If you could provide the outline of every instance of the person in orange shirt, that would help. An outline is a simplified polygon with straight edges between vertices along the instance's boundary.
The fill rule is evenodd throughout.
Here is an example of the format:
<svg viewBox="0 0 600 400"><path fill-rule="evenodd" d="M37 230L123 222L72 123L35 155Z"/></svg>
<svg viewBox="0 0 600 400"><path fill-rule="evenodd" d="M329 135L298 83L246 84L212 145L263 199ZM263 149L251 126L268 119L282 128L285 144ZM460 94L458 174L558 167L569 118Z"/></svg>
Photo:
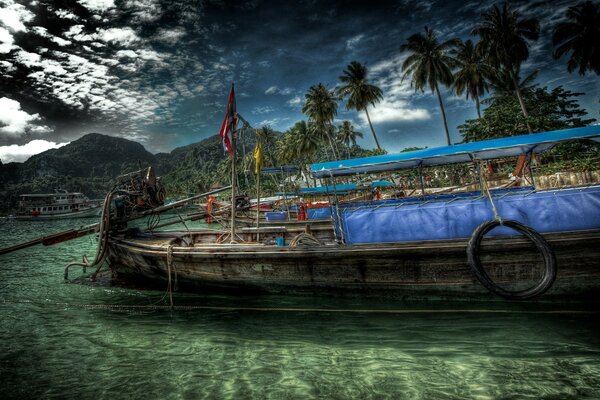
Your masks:
<svg viewBox="0 0 600 400"><path fill-rule="evenodd" d="M211 194L208 198L207 204L206 206L207 212L207 216L206 218L207 224L211 224L211 216L214 203L216 203L216 200Z"/></svg>

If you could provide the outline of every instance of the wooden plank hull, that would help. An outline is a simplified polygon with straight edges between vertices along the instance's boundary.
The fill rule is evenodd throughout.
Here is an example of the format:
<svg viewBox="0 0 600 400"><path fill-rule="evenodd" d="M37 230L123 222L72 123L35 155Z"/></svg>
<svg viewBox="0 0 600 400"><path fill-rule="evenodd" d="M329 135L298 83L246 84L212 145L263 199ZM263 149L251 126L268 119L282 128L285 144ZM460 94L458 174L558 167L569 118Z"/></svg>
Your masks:
<svg viewBox="0 0 600 400"><path fill-rule="evenodd" d="M296 247L282 247L252 244L222 244L198 243L196 233L176 232L139 237L112 237L108 248L111 267L116 276L129 280L141 280L166 281L170 270L173 280L176 274L181 287L201 291L214 290L240 292L297 293L338 293L354 295L405 298L439 297L456 299L495 298L474 277L467 262L465 239L348 246L331 244L327 245ZM556 254L558 266L557 278L553 287L541 298L586 299L598 300L600 292L600 230L544 235ZM486 268L500 283L533 282L537 278L531 267L539 257L537 250L526 240L516 237L487 239L482 250ZM169 247L173 256L171 264L167 263Z"/></svg>

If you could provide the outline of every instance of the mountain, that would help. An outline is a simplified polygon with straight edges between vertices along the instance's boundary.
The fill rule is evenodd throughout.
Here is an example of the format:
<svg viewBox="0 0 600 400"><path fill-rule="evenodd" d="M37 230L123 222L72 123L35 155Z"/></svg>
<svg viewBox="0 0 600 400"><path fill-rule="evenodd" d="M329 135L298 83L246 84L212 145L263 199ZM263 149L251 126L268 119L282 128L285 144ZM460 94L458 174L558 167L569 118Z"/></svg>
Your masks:
<svg viewBox="0 0 600 400"><path fill-rule="evenodd" d="M197 171L210 171L215 169L218 162L225 157L217 136L210 137L200 142L178 148L169 153L150 154L141 144L130 140L94 133L90 133L58 149L52 149L33 156L23 163L0 163L0 209L6 211L14 207L20 193L48 193L60 188L72 191L80 191L92 198L102 198L112 186L114 178L121 174L133 171L151 165L157 169L157 174L165 176L163 182L168 186L180 180L198 179Z"/></svg>

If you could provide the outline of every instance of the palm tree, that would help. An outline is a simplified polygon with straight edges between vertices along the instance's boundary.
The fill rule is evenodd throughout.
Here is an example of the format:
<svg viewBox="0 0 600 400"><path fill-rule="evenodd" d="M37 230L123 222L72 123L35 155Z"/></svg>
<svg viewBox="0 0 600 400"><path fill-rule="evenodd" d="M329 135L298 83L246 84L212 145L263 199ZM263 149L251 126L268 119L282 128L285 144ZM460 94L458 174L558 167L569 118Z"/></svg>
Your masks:
<svg viewBox="0 0 600 400"><path fill-rule="evenodd" d="M346 146L347 150L347 155L350 159L350 145L352 142L352 146L356 146L356 141L358 137L362 138L363 134L359 132L355 131L354 126L348 121L343 121L342 125L338 126L337 139Z"/></svg>
<svg viewBox="0 0 600 400"><path fill-rule="evenodd" d="M490 74L490 67L485 63L481 54L476 48L471 40L464 42L459 40L451 53L454 57L456 61L457 70L454 77L455 78L453 86L456 94L460 96L465 92L467 100L470 97L475 100L478 118L481 118L480 105L480 97L484 95L485 91L488 89L485 77Z"/></svg>
<svg viewBox="0 0 600 400"><path fill-rule="evenodd" d="M407 42L400 47L401 51L409 51L410 54L402 65L403 77L411 76L411 86L418 90L423 91L427 85L437 95L442 116L447 142L449 146L451 142L448 129L446 116L438 84L441 83L447 86L451 85L453 81L453 77L451 69L454 64L454 59L449 55L449 51L456 43L456 39L449 40L442 43L439 43L435 32L426 26L425 29L425 34L419 33L414 34L407 39Z"/></svg>
<svg viewBox="0 0 600 400"><path fill-rule="evenodd" d="M520 19L518 13L510 9L509 2L505 2L502 9L495 5L491 10L483 14L483 21L471 31L472 35L479 35L481 39L479 44L489 63L496 68L505 68L513 83L515 92L526 120L529 118L525 104L520 90L518 73L521 65L529 57L528 40L534 41L538 39L540 30L538 20L534 18ZM529 133L533 132L528 121L527 123Z"/></svg>
<svg viewBox="0 0 600 400"><path fill-rule="evenodd" d="M258 141L262 144L264 157L267 164L272 166L277 164L274 156L277 138L273 130L270 126L266 125L256 130L256 136Z"/></svg>
<svg viewBox="0 0 600 400"><path fill-rule="evenodd" d="M315 134L313 125L302 120L296 123L291 130L294 136L295 149L297 158L303 173L307 186L310 186L308 178L309 174L307 164L314 162L315 155L321 145L321 139Z"/></svg>
<svg viewBox="0 0 600 400"><path fill-rule="evenodd" d="M600 11L597 6L591 1L587 1L577 5L569 7L566 13L569 20L558 24L553 31L553 44L555 48L553 55L556 60L567 53L572 52L567 64L568 71L571 72L579 68L579 74L584 75L588 70L600 75Z"/></svg>
<svg viewBox="0 0 600 400"><path fill-rule="evenodd" d="M489 74L486 75L487 80L487 84L492 93L492 95L481 102L483 103L490 104L505 97L513 97L515 92L512 78L512 74L507 71L506 68L502 67L498 69L491 69ZM524 78L519 80L518 86L521 93L531 92L536 85L534 82L537 77L539 71L535 70Z"/></svg>
<svg viewBox="0 0 600 400"><path fill-rule="evenodd" d="M337 114L337 105L336 98L333 92L326 88L323 84L319 83L318 85L310 87L309 91L305 95L305 102L302 108L302 112L306 114L314 123L315 130L322 136L327 138L331 147L334 157L338 157L335 147L330 134L330 129L334 118Z"/></svg>
<svg viewBox="0 0 600 400"><path fill-rule="evenodd" d="M313 126L309 122L308 124L303 120L296 123L291 130L292 130L296 140L296 149L298 158L312 162L315 154L319 148L321 142L318 137L314 133Z"/></svg>
<svg viewBox="0 0 600 400"><path fill-rule="evenodd" d="M348 97L345 107L349 110L352 109L358 111L364 110L374 139L378 149L382 149L380 145L371 122L368 110L368 105L375 106L376 103L383 99L382 90L376 86L368 83L367 76L367 70L366 66L356 61L352 61L347 67L343 74L339 79L343 84L337 91L341 98Z"/></svg>

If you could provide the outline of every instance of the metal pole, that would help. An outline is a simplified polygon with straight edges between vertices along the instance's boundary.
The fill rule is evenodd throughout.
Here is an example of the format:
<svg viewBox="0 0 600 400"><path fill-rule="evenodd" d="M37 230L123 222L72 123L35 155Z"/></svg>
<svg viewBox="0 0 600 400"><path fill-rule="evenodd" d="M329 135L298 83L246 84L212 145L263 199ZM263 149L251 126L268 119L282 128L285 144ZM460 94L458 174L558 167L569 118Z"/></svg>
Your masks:
<svg viewBox="0 0 600 400"><path fill-rule="evenodd" d="M535 183L533 171L531 163L532 159L532 153L529 153L527 156L527 163L528 169L531 179L531 183L535 190Z"/></svg>
<svg viewBox="0 0 600 400"><path fill-rule="evenodd" d="M422 166L422 163L423 162L419 163L419 168L420 180L421 186L422 196L425 196L424 181Z"/></svg>

